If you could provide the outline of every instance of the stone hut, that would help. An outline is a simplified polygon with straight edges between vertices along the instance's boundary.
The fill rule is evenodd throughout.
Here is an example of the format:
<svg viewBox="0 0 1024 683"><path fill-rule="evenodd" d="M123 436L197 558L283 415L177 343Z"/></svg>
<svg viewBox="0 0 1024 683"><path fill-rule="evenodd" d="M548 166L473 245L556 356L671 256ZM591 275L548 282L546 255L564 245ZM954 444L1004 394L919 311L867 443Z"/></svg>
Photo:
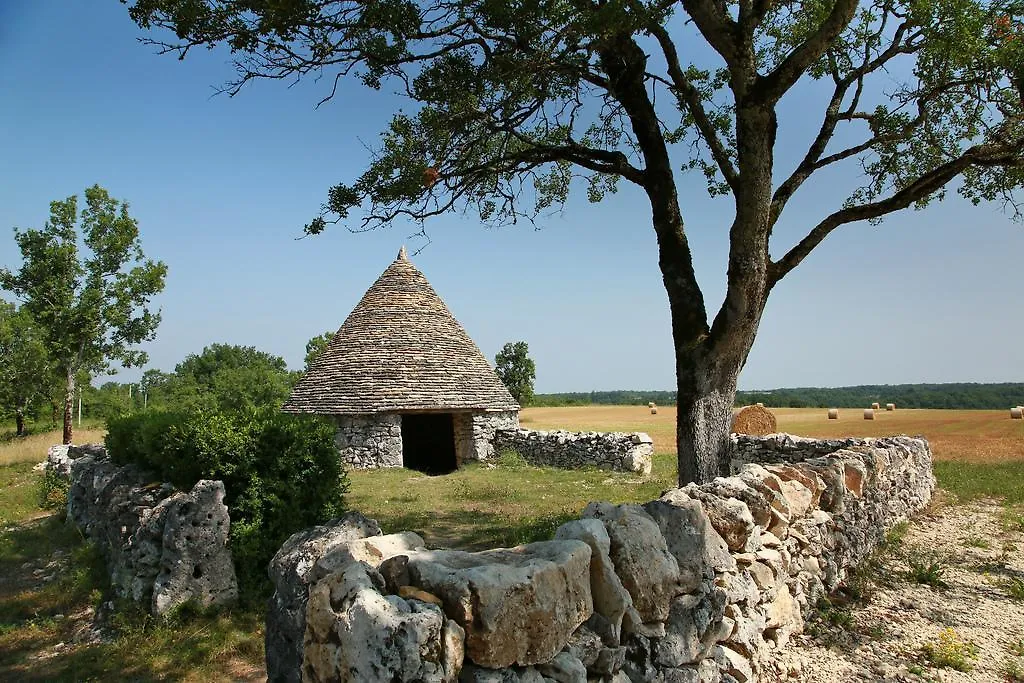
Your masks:
<svg viewBox="0 0 1024 683"><path fill-rule="evenodd" d="M518 406L481 352L420 271L407 258L404 246L396 259L370 287L317 360L298 383L283 407L284 412L317 414L331 417L337 424L336 442L342 459L354 468L407 467L433 473L450 472L469 460L485 460L493 455L493 439L496 429L518 429Z"/></svg>

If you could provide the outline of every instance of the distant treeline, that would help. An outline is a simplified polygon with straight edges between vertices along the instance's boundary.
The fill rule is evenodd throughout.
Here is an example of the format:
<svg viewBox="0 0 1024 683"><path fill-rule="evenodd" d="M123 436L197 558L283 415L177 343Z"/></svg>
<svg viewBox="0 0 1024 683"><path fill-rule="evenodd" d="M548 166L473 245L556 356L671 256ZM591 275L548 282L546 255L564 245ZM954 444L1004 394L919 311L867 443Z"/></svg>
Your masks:
<svg viewBox="0 0 1024 683"><path fill-rule="evenodd" d="M737 406L760 402L769 407L861 408L874 403L893 403L902 408L959 409L1004 409L1024 403L1024 383L949 383L933 384L870 385L829 388L794 388L737 392L736 401ZM675 406L676 391L642 391L607 391L536 394L530 405L537 406L609 405L645 405L652 401L661 406Z"/></svg>

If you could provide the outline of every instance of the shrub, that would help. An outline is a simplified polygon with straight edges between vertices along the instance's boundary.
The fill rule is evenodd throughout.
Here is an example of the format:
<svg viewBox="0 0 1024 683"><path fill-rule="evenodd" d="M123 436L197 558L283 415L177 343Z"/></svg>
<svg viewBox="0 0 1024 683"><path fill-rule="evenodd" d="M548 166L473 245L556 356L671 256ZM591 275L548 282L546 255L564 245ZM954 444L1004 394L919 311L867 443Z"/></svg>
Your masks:
<svg viewBox="0 0 1024 683"><path fill-rule="evenodd" d="M909 569L906 574L906 578L911 582L929 586L936 589L948 588L948 584L944 581L942 577L946 569L941 558L936 553L919 554L915 552L911 552L906 559Z"/></svg>
<svg viewBox="0 0 1024 683"><path fill-rule="evenodd" d="M921 651L927 661L933 666L940 668L950 668L963 672L969 672L973 667L973 662L977 657L979 649L977 645L969 641L965 641L951 628L947 628L940 632L937 642L929 642L922 646Z"/></svg>
<svg viewBox="0 0 1024 683"><path fill-rule="evenodd" d="M61 510L67 508L67 499L69 487L69 481L52 470L47 469L44 473L40 486L40 507L51 510Z"/></svg>
<svg viewBox="0 0 1024 683"><path fill-rule="evenodd" d="M247 593L260 592L267 586L266 565L282 543L295 531L329 520L345 511L343 498L349 484L334 444L334 428L328 421L310 416L291 416L265 410L254 414L186 413L149 412L110 420L106 442L112 460L119 465L135 464L186 491L202 478L223 480L231 519L230 543L241 588Z"/></svg>

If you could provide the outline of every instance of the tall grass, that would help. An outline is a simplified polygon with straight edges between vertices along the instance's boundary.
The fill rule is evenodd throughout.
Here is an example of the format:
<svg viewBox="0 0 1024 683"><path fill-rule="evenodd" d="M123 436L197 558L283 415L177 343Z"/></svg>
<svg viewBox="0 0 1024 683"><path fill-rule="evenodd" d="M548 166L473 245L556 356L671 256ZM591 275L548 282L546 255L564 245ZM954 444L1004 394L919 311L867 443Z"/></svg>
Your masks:
<svg viewBox="0 0 1024 683"><path fill-rule="evenodd" d="M61 442L62 434L61 430L55 430L23 437L17 437L0 445L0 466L5 466L29 462L36 463L45 460L48 447ZM73 438L75 444L102 442L106 429L84 428L73 432Z"/></svg>

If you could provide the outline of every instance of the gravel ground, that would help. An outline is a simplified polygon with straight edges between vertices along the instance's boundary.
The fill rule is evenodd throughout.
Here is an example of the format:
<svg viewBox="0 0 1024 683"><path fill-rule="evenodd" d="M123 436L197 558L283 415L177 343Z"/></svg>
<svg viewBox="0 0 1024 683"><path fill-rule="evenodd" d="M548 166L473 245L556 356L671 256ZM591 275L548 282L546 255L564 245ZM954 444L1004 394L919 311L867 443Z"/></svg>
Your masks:
<svg viewBox="0 0 1024 683"><path fill-rule="evenodd" d="M1005 520L1003 507L987 501L965 505L946 505L911 522L904 537L867 572L871 578L861 600L832 608L830 618L813 620L774 663L778 672L765 675L766 680L817 683L838 683L848 681L942 681L950 683L1024 682L1024 530L1019 522L1010 526ZM944 588L935 588L909 580L910 560L926 565L937 559ZM923 653L928 644L963 658L971 670L963 671L937 665Z"/></svg>

